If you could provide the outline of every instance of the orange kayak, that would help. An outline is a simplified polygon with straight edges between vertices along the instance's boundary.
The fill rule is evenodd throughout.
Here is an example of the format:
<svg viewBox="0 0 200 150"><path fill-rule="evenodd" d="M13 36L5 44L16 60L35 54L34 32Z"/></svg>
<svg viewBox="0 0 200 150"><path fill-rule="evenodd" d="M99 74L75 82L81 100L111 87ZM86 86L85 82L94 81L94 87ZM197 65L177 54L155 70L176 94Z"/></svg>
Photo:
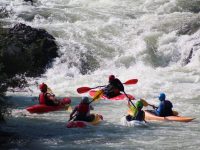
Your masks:
<svg viewBox="0 0 200 150"><path fill-rule="evenodd" d="M178 116L169 116L163 117L157 116L150 112L146 110L144 111L145 113L145 120L149 120L162 121L170 121L185 122L189 122L195 119L195 118L188 117Z"/></svg>

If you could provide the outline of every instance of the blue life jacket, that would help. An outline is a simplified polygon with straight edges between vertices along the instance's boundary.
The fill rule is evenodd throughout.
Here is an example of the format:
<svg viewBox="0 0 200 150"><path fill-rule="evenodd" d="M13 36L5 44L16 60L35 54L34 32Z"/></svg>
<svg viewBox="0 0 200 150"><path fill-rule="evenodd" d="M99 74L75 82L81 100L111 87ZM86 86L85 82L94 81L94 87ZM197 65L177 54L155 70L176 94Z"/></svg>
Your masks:
<svg viewBox="0 0 200 150"><path fill-rule="evenodd" d="M172 116L173 114L172 108L173 106L171 102L167 100L163 100L165 101L161 101L158 107L155 112L157 116L162 116L163 117L168 116Z"/></svg>

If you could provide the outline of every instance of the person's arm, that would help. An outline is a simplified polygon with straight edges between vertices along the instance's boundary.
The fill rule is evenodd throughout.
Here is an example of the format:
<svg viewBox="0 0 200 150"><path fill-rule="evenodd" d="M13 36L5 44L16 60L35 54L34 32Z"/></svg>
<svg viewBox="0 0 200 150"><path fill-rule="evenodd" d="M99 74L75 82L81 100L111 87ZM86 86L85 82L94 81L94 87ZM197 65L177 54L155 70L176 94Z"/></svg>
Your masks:
<svg viewBox="0 0 200 150"><path fill-rule="evenodd" d="M143 120L146 124L147 122L145 119L145 112L143 110Z"/></svg>
<svg viewBox="0 0 200 150"><path fill-rule="evenodd" d="M158 107L152 104L147 104L152 107L154 108L152 109L157 109Z"/></svg>
<svg viewBox="0 0 200 150"><path fill-rule="evenodd" d="M156 112L157 115L160 116L164 108L164 106L162 102L161 102L155 112Z"/></svg>
<svg viewBox="0 0 200 150"><path fill-rule="evenodd" d="M94 108L91 104L90 106L90 110L94 110Z"/></svg>
<svg viewBox="0 0 200 150"><path fill-rule="evenodd" d="M124 91L124 87L122 83L118 78L117 81L118 88L120 91Z"/></svg>
<svg viewBox="0 0 200 150"><path fill-rule="evenodd" d="M56 104L60 104L60 101L57 99L56 98L54 94L50 94L48 93L47 95L48 99L52 101Z"/></svg>
<svg viewBox="0 0 200 150"><path fill-rule="evenodd" d="M71 114L70 115L70 121L73 117L73 116L76 112L78 108L77 105L73 110Z"/></svg>

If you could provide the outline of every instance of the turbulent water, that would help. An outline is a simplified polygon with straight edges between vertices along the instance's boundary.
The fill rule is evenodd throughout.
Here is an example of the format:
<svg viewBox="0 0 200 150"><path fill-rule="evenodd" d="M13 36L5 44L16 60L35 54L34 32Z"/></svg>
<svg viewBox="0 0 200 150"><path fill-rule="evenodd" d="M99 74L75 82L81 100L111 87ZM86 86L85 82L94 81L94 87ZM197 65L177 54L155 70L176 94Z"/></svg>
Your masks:
<svg viewBox="0 0 200 150"><path fill-rule="evenodd" d="M15 93L11 100L16 105L12 112L12 116L7 119L7 126L2 127L7 131L14 132L17 136L15 140L5 147L20 149L130 149L178 150L199 149L200 145L200 126L199 128L200 98L200 28L200 0L194 0L121 0L35 0L33 6L31 3L20 0L1 0L0 5L5 7L12 12L11 16L3 19L7 26L13 26L17 23L21 22L36 28L43 28L55 37L59 48L59 57L54 60L52 68L48 68L45 74L40 78L29 79L30 85L28 92ZM57 96L71 96L73 101L72 106L78 104L80 97L88 93L80 95L76 92L77 87L86 86L92 87L106 84L110 74L113 74L123 82L136 77L139 81L136 85L125 86L125 91L133 95L137 98L144 98L150 103L157 104L156 96L161 92L165 92L167 96L173 103L174 109L178 111L180 115L194 117L197 119L189 123L159 122L150 122L147 127L125 127L120 124L120 119L126 111L127 107L125 101L108 101L102 100L95 104L95 112L104 115L104 122L98 126L84 129L67 129L65 126L69 116L69 112L61 111L39 115L30 115L23 109L37 102L31 101L31 96L37 96L38 92L36 82L44 82L48 84Z"/></svg>

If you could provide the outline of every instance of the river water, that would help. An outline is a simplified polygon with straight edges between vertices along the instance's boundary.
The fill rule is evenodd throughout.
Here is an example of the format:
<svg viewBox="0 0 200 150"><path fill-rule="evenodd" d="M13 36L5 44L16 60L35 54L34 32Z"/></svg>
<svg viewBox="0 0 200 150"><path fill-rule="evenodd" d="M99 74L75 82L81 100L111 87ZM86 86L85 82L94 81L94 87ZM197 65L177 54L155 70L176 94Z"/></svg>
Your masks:
<svg viewBox="0 0 200 150"><path fill-rule="evenodd" d="M139 0L135 1L123 0L124 1L114 0L35 0L33 5L20 0L1 0L0 5L5 7L12 12L11 16L3 19L7 26L11 27L20 22L36 28L42 28L46 30L54 36L59 47L59 57L54 60L52 68L48 68L42 77L28 79L30 86L25 92L7 93L9 100L13 103L13 107L11 111L11 116L7 118L7 124L1 126L3 130L14 133L16 136L9 144L3 145L5 149L84 149L129 149L144 150L148 149L159 150L178 150L199 149L200 145L200 128L199 124L200 102L199 103L200 95L200 53L199 48L200 38L200 16L199 12L200 8L200 1L196 0ZM103 115L104 120L99 126L80 129L67 129L65 126L69 116L69 112L64 111L60 111L39 115L26 113L25 108L38 102L31 99L39 94L36 82L40 83L45 81L58 97L68 96L72 98L72 106L78 104L81 96L87 96L87 93L81 95L76 92L77 88L83 86L93 87L106 84L110 74L113 74L123 82L135 78L139 80L137 84L133 85L125 86L125 91L135 96L136 99L142 98L146 99L149 103L156 104L158 103L157 97L160 92L165 92L168 99L172 101L174 108L182 116L195 117L194 121L188 123L168 122L149 122L147 127L125 127L120 124L120 119L125 113L127 109L126 101L112 101L102 100L93 104L95 108L94 112ZM192 49L191 58L186 61ZM82 60L88 63L84 66ZM85 71L80 69L85 67Z"/></svg>

